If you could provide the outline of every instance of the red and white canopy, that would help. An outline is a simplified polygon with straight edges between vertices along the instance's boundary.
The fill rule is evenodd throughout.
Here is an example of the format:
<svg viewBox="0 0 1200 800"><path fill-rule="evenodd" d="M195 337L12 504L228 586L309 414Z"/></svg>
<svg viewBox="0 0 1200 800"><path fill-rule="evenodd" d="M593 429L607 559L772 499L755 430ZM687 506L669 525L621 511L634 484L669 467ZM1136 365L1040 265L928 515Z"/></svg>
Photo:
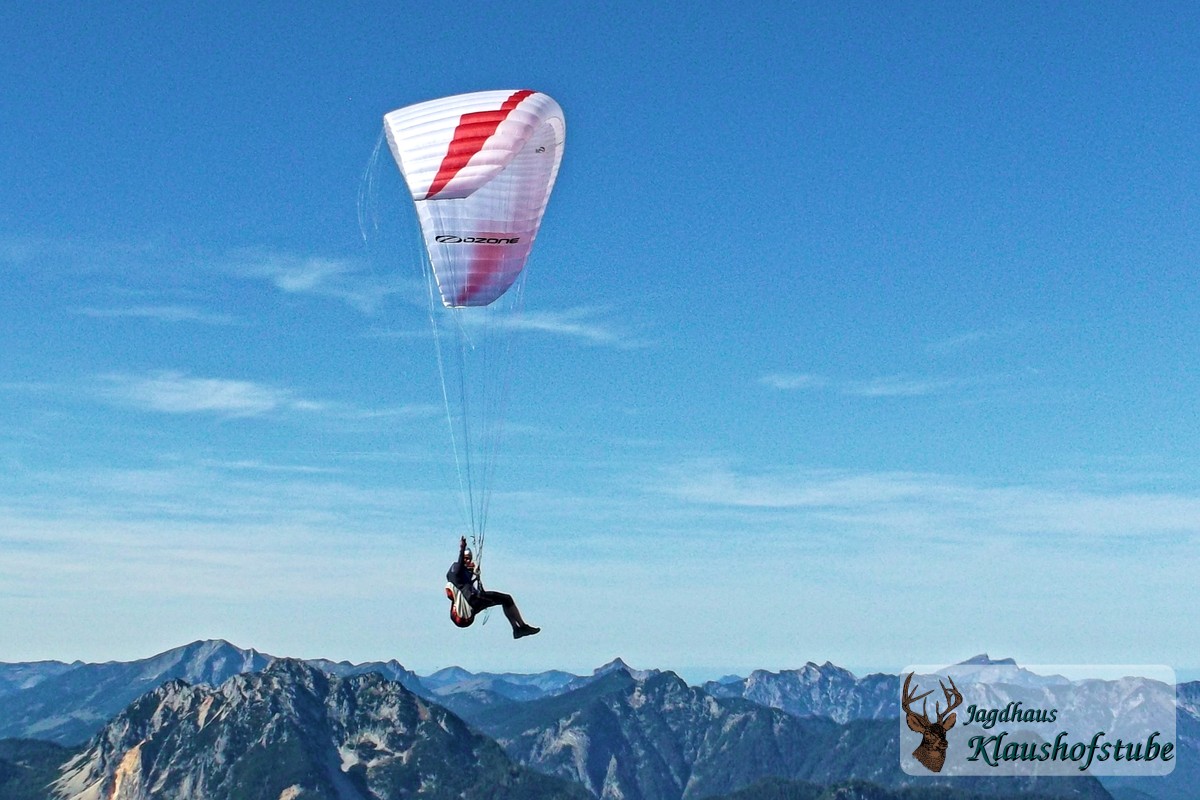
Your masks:
<svg viewBox="0 0 1200 800"><path fill-rule="evenodd" d="M409 106L384 115L384 125L390 148L413 197L442 299L447 307L480 306L493 302L511 286L525 265L559 168L565 139L565 124L560 106L547 95L530 90L498 90L458 95Z"/></svg>

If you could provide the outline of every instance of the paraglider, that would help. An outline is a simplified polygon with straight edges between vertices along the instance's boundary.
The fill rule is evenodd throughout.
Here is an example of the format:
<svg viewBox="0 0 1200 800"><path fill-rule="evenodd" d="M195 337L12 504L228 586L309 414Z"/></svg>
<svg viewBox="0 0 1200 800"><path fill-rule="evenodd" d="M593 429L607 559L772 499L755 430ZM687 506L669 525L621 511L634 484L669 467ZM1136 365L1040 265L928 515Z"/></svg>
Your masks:
<svg viewBox="0 0 1200 800"><path fill-rule="evenodd" d="M451 620L459 627L469 627L474 621L477 612L497 605L501 606L512 627L514 639L537 634L541 629L525 622L512 596L501 592L486 590L481 583L478 567L464 537L460 541L458 558L451 566L447 574L446 593L451 602Z"/></svg>
<svg viewBox="0 0 1200 800"><path fill-rule="evenodd" d="M425 250L431 320L465 519L474 552L473 566L481 562L496 458L503 424L512 344L523 303L524 270L559 170L566 135L562 109L546 94L527 89L477 92L426 101L384 115L386 140L415 204ZM446 591L455 603L452 580ZM531 627L520 623L513 632Z"/></svg>

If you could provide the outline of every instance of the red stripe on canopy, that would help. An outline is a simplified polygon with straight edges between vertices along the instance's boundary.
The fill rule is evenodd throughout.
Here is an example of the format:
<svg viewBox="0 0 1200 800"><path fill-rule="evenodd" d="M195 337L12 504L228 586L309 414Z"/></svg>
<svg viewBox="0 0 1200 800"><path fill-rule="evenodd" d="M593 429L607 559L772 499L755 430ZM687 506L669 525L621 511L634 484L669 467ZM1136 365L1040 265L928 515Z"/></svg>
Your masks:
<svg viewBox="0 0 1200 800"><path fill-rule="evenodd" d="M503 104L499 110L491 111L472 112L462 115L443 160L427 194L424 199L431 199L445 187L483 146L487 140L495 133L500 123L506 119L522 100L535 93L531 90L520 90L511 95Z"/></svg>

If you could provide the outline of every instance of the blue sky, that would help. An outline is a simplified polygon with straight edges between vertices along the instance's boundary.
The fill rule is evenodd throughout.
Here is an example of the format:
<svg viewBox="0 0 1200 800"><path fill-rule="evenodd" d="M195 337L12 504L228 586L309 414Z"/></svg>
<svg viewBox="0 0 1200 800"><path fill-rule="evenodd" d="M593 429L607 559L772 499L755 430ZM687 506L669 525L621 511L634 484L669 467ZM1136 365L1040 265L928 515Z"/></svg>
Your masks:
<svg viewBox="0 0 1200 800"><path fill-rule="evenodd" d="M219 637L275 654L356 659L396 658L409 667L586 671L614 657L699 677L828 660L861 670L961 659L983 651L1032 663L1151 663L1196 668L1200 509L1198 245L1200 11L1186 5L708 4L681 9L620 2L590 11L537 2L439 10L416 4L259 5L221 12L206 4L109 4L98 10L20 2L0 8L7 43L0 60L0 392L0 660L139 658L198 638ZM542 635L513 643L500 617L464 633L449 626L440 587L461 529L434 357L421 307L414 217L390 158L372 161L384 112L429 98L481 89L526 87L550 93L567 114L566 158L530 263L521 340L489 523L487 584L514 593ZM382 231L362 237L359 197L366 177Z"/></svg>

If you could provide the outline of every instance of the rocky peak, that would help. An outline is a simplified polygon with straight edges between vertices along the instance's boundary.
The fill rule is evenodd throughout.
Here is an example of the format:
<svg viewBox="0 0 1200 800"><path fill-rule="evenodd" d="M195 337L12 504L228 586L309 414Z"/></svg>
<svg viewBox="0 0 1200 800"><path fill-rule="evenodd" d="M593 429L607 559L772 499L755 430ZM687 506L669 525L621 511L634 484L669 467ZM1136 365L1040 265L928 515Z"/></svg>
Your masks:
<svg viewBox="0 0 1200 800"><path fill-rule="evenodd" d="M958 663L963 665L982 666L1016 666L1016 662L1013 658L992 659L985 653L974 656Z"/></svg>
<svg viewBox="0 0 1200 800"><path fill-rule="evenodd" d="M603 666L596 668L593 673L593 677L599 677L616 672L623 672L635 680L643 681L661 672L655 669L645 670L637 670L632 668L628 665L619 656Z"/></svg>
<svg viewBox="0 0 1200 800"><path fill-rule="evenodd" d="M174 680L143 696L109 723L65 769L54 787L55 797L64 800L135 800L237 796L252 800L273 800L286 795L323 800L357 800L398 795L397 786L440 788L433 796L480 797L487 787L506 781L508 787L546 784L547 797L577 796L572 789L514 766L495 743L475 733L451 713L412 694L400 684L373 672L338 679L298 659L275 659L261 672L235 675L217 688Z"/></svg>

